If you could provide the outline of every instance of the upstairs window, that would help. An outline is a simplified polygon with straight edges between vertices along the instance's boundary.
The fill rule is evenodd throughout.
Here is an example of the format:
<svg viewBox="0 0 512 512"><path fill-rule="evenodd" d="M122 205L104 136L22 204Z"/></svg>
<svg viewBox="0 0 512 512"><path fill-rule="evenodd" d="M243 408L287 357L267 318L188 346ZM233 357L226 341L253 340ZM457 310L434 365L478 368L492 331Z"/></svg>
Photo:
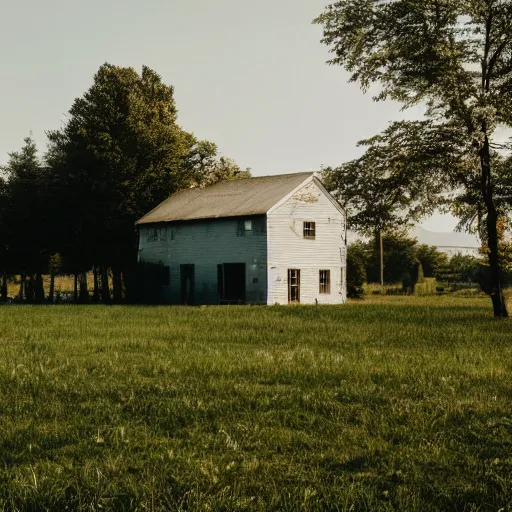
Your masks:
<svg viewBox="0 0 512 512"><path fill-rule="evenodd" d="M164 228L152 228L148 229L146 234L148 243L163 241L167 241L168 237L167 228L163 227ZM170 240L174 239L174 237L171 230L170 235Z"/></svg>
<svg viewBox="0 0 512 512"><path fill-rule="evenodd" d="M330 294L330 270L320 270L319 273L319 293L322 294Z"/></svg>
<svg viewBox="0 0 512 512"><path fill-rule="evenodd" d="M254 234L259 235L266 233L266 218L264 217L259 217L261 218L257 218L252 221L253 225L253 230Z"/></svg>
<svg viewBox="0 0 512 512"><path fill-rule="evenodd" d="M147 242L157 242L159 239L159 232L158 228L151 228L147 230Z"/></svg>
<svg viewBox="0 0 512 512"><path fill-rule="evenodd" d="M306 221L303 224L303 235L304 239L313 239L313 241L316 237L316 222Z"/></svg>
<svg viewBox="0 0 512 512"><path fill-rule="evenodd" d="M237 231L237 236L244 236L253 234L256 235L260 235L266 232L266 217L256 217L252 219L244 219L242 218L238 220Z"/></svg>

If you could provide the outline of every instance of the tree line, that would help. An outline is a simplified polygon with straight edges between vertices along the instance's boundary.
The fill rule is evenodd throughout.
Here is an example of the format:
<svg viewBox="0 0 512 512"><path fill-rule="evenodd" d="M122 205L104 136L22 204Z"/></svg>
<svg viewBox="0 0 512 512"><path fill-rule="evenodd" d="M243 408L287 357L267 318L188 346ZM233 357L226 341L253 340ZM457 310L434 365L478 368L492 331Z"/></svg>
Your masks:
<svg viewBox="0 0 512 512"><path fill-rule="evenodd" d="M72 274L75 278L75 301L88 301L87 273L92 272L94 276L92 295L94 301L119 302L126 299L127 283L135 270L138 246L135 222L175 191L189 187L201 187L226 179L235 179L250 176L250 169L242 170L234 161L219 154L215 143L200 140L179 125L173 87L165 84L156 72L145 66L139 75L134 69L103 64L95 75L92 86L72 104L66 121L60 129L47 132L48 146L41 158L31 137L26 138L23 147L10 153L7 164L0 168L0 293L3 300L7 300L7 282L13 276L20 276L18 299L41 303L54 300L54 279L57 274ZM43 286L43 277L46 273L52 277L48 297Z"/></svg>
<svg viewBox="0 0 512 512"><path fill-rule="evenodd" d="M478 255L457 253L450 255L438 250L437 247L424 244L418 244L416 239L410 237L404 232L396 231L383 237L375 236L366 241L360 240L348 245L347 266L347 286L349 297L358 298L363 295L363 285L376 283L401 287L402 293L413 293L417 284L422 282L424 278L435 278L438 291L455 288L477 288L486 292L490 284L486 267L486 250L483 245ZM512 243L501 243L500 248L500 255L503 267L503 282L505 286L512 286ZM381 238L383 251L381 268ZM384 278L381 282L381 270Z"/></svg>

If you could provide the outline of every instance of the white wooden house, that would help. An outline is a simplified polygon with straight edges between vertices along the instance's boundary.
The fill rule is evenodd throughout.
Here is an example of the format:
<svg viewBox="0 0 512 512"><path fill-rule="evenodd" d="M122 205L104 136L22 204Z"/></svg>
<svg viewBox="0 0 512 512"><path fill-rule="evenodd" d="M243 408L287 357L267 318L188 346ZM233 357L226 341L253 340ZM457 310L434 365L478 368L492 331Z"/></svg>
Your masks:
<svg viewBox="0 0 512 512"><path fill-rule="evenodd" d="M346 237L345 216L339 205L313 173L299 173L222 182L206 188L194 188L177 192L138 221L139 235L139 261L162 264L161 290L167 303L200 304L237 303L276 304L301 303L340 304L346 302Z"/></svg>

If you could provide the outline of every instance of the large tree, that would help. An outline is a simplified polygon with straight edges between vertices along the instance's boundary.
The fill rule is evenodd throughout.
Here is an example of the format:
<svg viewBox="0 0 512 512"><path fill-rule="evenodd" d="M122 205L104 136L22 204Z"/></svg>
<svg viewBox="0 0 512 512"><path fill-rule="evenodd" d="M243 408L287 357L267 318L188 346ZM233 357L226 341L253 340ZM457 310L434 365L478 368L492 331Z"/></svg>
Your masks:
<svg viewBox="0 0 512 512"><path fill-rule="evenodd" d="M439 180L439 171L454 163L450 153L453 140L452 134L436 130L429 130L425 122L404 123L398 122L392 124L384 133L367 140L359 142L359 146L367 146L368 150L359 158L345 163L337 168L327 167L324 171L324 180L327 188L335 194L346 210L350 228L366 236L375 236L375 243L380 251L380 282L384 285L384 269L383 238L387 235L394 235L411 226L424 216L431 214L435 207L439 206L443 203L441 194L446 188L444 180Z"/></svg>
<svg viewBox="0 0 512 512"><path fill-rule="evenodd" d="M47 157L60 198L59 202L66 216L61 223L61 239L67 241L60 251L75 274L84 272L95 266L102 268L104 295L108 295L106 268L112 268L115 299L121 299L121 274L135 259L136 246L134 222L176 190L189 185L192 179L186 163L195 141L195 137L177 125L177 114L172 87L165 85L155 72L144 66L140 75L133 69L104 64L99 70L90 89L73 103L68 121L62 130L49 133L50 145Z"/></svg>
<svg viewBox="0 0 512 512"><path fill-rule="evenodd" d="M407 107L418 104L426 105L424 129L427 135L447 133L453 142L451 156L453 165L434 165L430 168L428 159L424 162L411 161L410 173L421 170L429 177L435 177L444 188L463 195L468 190L477 190L478 206L481 210L489 250L490 292L495 316L504 317L508 315L501 284L497 224L501 213L496 191L504 158L499 153L500 147L495 138L499 126L512 126L512 2L508 0L342 0L328 6L315 22L323 25L324 33L323 41L334 54L330 64L343 66L350 74L350 80L359 83L365 91L374 83L381 87L376 100L394 99ZM407 141L409 128L405 125L384 136L385 142L398 134ZM429 153L436 155L437 145L434 141ZM400 155L407 161L407 150Z"/></svg>

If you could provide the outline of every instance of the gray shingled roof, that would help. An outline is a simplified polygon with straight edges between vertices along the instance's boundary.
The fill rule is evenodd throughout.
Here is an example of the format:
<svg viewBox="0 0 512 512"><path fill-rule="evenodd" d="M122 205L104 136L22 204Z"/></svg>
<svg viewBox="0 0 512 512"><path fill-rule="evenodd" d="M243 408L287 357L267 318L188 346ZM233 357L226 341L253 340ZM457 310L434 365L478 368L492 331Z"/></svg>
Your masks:
<svg viewBox="0 0 512 512"><path fill-rule="evenodd" d="M314 173L308 172L302 173L260 177L221 182L205 188L193 188L180 191L172 195L166 200L139 220L136 224L144 224L197 219L244 216L264 214L285 196L292 191Z"/></svg>

